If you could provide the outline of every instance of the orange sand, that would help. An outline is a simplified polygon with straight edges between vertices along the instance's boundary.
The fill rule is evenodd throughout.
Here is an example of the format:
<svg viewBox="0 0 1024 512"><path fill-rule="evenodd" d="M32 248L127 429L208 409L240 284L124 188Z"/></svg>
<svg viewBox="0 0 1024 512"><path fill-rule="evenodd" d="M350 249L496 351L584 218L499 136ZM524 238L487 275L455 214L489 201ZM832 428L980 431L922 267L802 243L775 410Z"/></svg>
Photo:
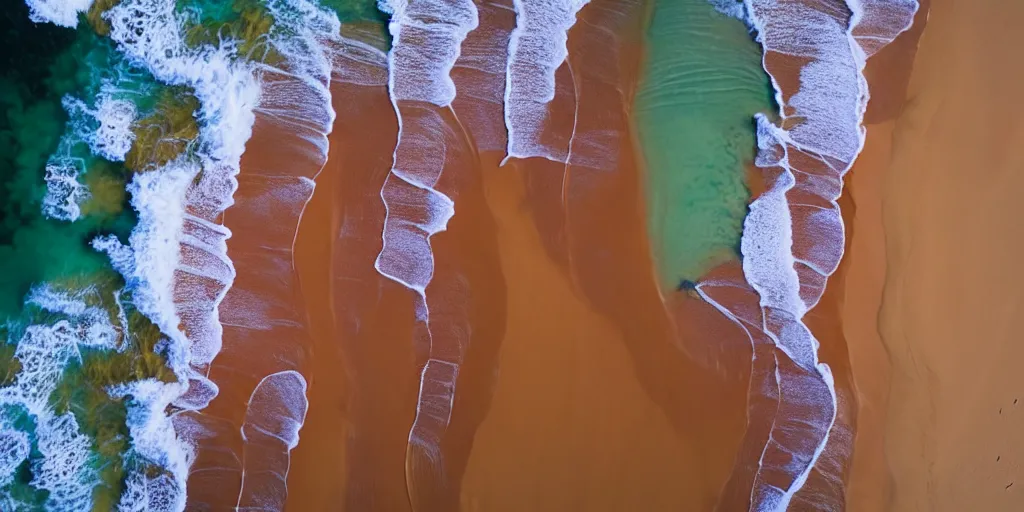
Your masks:
<svg viewBox="0 0 1024 512"><path fill-rule="evenodd" d="M719 315L708 307L683 299L678 308L666 309L655 285L645 230L639 179L626 114L631 103L641 11L635 2L596 1L587 6L570 34L569 61L555 76L571 93L555 98L552 129L575 127L582 135L591 130L611 130L615 135L608 147L619 148L603 170L533 158L484 172L488 201L498 220L498 236L509 295L508 326L502 346L500 376L490 412L478 431L463 487L462 504L465 510L646 510L711 509L728 475L743 426L745 382L727 384L687 359L679 349L669 311L680 314L678 325L683 337L707 337L723 324L683 322L697 318L690 309L704 307L703 315ZM604 27L614 27L619 39L609 39Z"/></svg>
<svg viewBox="0 0 1024 512"><path fill-rule="evenodd" d="M312 191L308 178L315 176L323 163L310 134L296 132L293 126L277 124L258 112L252 135L242 160L235 202L223 216L223 225L233 232L228 244L228 253L238 274L218 309L223 330L223 347L207 370L209 378L219 387L219 394L200 414L188 413L175 419L180 427L197 441L196 460L192 466L188 483L189 510L231 510L237 505L247 453L240 431L252 392L264 377L279 371L295 370L307 376L309 336L304 320L305 307L293 269L292 246L303 209ZM276 474L251 470L258 461L248 460L250 470L245 479L246 486L278 486ZM183 282L201 282L209 294L216 289L213 283L180 273L176 277L176 293L182 293ZM267 80L291 80L287 77L268 74ZM286 472L288 467L276 467L275 471Z"/></svg>
<svg viewBox="0 0 1024 512"><path fill-rule="evenodd" d="M377 274L372 264L381 246L380 236L385 213L379 192L390 166L398 128L385 87L347 84L335 78L332 88L336 117L327 165L319 177L315 198L303 220L296 256L304 293L311 304L309 320L314 329L314 363L310 386L310 410L299 447L295 451L288 506L289 510L408 510L404 473L405 445L415 406L416 370L410 342L413 316L411 292ZM346 60L337 62L335 74L373 67Z"/></svg>
<svg viewBox="0 0 1024 512"><path fill-rule="evenodd" d="M1024 162L1014 146L1024 135L1019 85L1024 82L1024 67L1017 53L1015 19L1024 12L1024 5L988 0L968 3L934 0L901 110L895 101L872 119L866 149L851 176L850 192L858 207L847 261L848 275L843 313L860 400L862 417L848 504L851 510L1019 510L1023 501L1015 483L1024 451L1017 437L1024 419L1017 398L1024 381L1017 367L1023 355L1014 324L1021 302L1024 273L1017 271L1016 206Z"/></svg>
<svg viewBox="0 0 1024 512"><path fill-rule="evenodd" d="M911 80L907 103L894 128L892 157L882 195L888 269L881 313L881 333L893 366L886 448L895 481L894 510L1019 510L1024 502L1017 486L1009 487L1018 478L1024 447L1019 438L1024 415L1019 399L1024 378L1018 367L1024 353L1015 324L1024 298L1024 274L1019 269L1019 191L1024 182L1024 160L1017 146L1024 137L1020 83L1024 83L1024 63L1017 51L1017 21L1024 12L1024 4L985 0L966 3L934 0Z"/></svg>

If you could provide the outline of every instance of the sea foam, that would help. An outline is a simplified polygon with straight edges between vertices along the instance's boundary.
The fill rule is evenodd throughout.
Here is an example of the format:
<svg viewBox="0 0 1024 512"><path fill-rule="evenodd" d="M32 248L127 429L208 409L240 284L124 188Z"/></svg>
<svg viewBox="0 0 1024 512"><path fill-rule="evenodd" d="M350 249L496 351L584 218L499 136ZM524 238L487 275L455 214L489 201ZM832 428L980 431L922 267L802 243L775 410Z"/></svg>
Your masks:
<svg viewBox="0 0 1024 512"><path fill-rule="evenodd" d="M516 26L510 37L508 62L506 70L505 109L505 122L508 134L508 143L506 159L540 157L564 163L568 156L568 147L556 146L542 140L543 128L548 115L548 105L555 98L556 90L555 72L565 61L568 55L567 44L569 30L575 23L577 14L589 0L515 0Z"/></svg>
<svg viewBox="0 0 1024 512"><path fill-rule="evenodd" d="M57 388L65 368L71 360L80 358L80 346L93 346L99 344L88 340L92 332L71 318L57 321L50 325L33 325L26 327L17 344L14 355L22 365L13 384L0 389L0 406L22 408L34 419L36 443L40 457L33 461L31 486L48 491L49 495L43 506L45 510L89 510L92 505L92 491L99 483L99 475L92 464L91 439L82 432L74 416L69 412L59 414L49 405L49 398ZM18 441L21 437L16 431L7 433L6 439ZM19 457L20 449L15 445L10 456L12 462ZM0 478L11 478L9 473ZM18 504L11 509L22 509Z"/></svg>
<svg viewBox="0 0 1024 512"><path fill-rule="evenodd" d="M769 188L750 205L741 242L744 276L758 294L762 315L760 328L777 348L774 364L774 388L758 389L752 378L751 400L761 395L775 397L778 405L751 488L751 510L785 510L805 482L827 444L836 416L836 393L830 368L818 360L818 342L801 319L816 304L824 291L826 278L836 270L843 251L845 233L836 200L841 192L842 178L863 146L864 130L861 124L868 97L867 85L862 73L866 58L910 26L917 3L903 0L869 2L829 0L745 0L746 11L765 52L765 68L772 77L783 120L776 126L763 115L756 116L758 150L756 165L764 171ZM800 88L796 91L782 91L770 60L774 52L786 58L808 59L800 70ZM755 372L764 365L755 360ZM857 43L867 41L867 51ZM729 312L734 321L741 317ZM748 329L750 321L739 324Z"/></svg>
<svg viewBox="0 0 1024 512"><path fill-rule="evenodd" d="M437 111L428 105L447 109L457 94L449 74L458 56L461 42L477 23L475 5L468 0L434 0L412 4L398 0L392 0L381 5L391 16L389 29L393 37L393 45L388 57L389 69L388 89L400 124L392 169L380 193L387 210L382 238L383 247L375 263L378 272L417 292L425 302L425 292L433 274L433 256L429 241L431 236L445 229L448 221L454 214L454 201L434 188L440 178L446 161L445 122Z"/></svg>
<svg viewBox="0 0 1024 512"><path fill-rule="evenodd" d="M462 157L466 140L451 107L457 93L450 72L460 56L460 48L468 33L478 26L478 11L472 0L430 0L419 2L392 0L381 3L382 9L391 14L389 29L394 41L388 56L389 72L388 90L398 119L399 130L392 168L380 193L386 209L382 249L374 263L378 272L417 293L418 341L425 344L429 357L422 371L415 419L409 433L409 446L418 450L410 453L425 455L429 465L439 466L440 437L450 421L458 372L463 357L461 340L450 339L447 332L435 332L431 324L427 288L433 278L434 256L430 243L431 236L446 229L448 220L455 214L455 201L435 188L447 166Z"/></svg>
<svg viewBox="0 0 1024 512"><path fill-rule="evenodd" d="M30 19L37 23L49 22L64 27L73 28L78 24L79 14L88 11L93 4L93 0L26 0L30 13Z"/></svg>
<svg viewBox="0 0 1024 512"><path fill-rule="evenodd" d="M287 495L286 483L290 461L290 451L296 447L299 441L299 432L303 425L308 408L306 395L307 385L305 378L296 371L284 371L268 375L257 385L249 399L247 410L241 433L246 444L243 462L243 478L236 511L283 511Z"/></svg>
<svg viewBox="0 0 1024 512"><path fill-rule="evenodd" d="M211 342L201 344L218 349L198 357L193 353L193 364L201 373L192 377L187 394L174 403L180 406L185 398L211 407L176 417L180 431L193 443L197 456L191 471L196 477L190 496L190 506L219 508L227 505L224 486L210 483L220 478L227 482L241 481L241 496L231 506L281 509L287 494L286 481L265 484L266 477L287 474L288 457L251 434L252 425L268 425L284 418L262 416L282 411L286 404L272 406L271 401L285 396L269 390L280 382L291 382L301 369L305 335L304 313L294 299L297 286L292 253L299 223L327 157L328 139L335 117L328 88L332 69L331 55L339 41L340 24L333 13L304 0L270 0L264 3L273 23L261 41L270 58L250 63L251 71L258 80L259 101L252 110L254 123L248 143L253 151L245 156L232 202L223 225L213 222L216 216L194 215L186 220L182 259L175 285L178 311L191 339L198 332ZM214 230L230 233L228 227L236 231L230 243L234 255L245 263L235 272L230 261L204 244L221 240ZM231 394L215 402L205 372L231 376ZM248 405L243 425L237 397L247 386L255 386L255 400ZM189 210L193 208L200 196L189 196ZM292 418L299 427L304 416ZM216 307L217 317L208 313Z"/></svg>
<svg viewBox="0 0 1024 512"><path fill-rule="evenodd" d="M42 210L44 216L53 219L72 222L78 219L81 214L81 204L92 196L79 178L84 172L85 164L83 159L66 155L57 155L50 158L45 167L44 177L47 187L46 193L43 199Z"/></svg>

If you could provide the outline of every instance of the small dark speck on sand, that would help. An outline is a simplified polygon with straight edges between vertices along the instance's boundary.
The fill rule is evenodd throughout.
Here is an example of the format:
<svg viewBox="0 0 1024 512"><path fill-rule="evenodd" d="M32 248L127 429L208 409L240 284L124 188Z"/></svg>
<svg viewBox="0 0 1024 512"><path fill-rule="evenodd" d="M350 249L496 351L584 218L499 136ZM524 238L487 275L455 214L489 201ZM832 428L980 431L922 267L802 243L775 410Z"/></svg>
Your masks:
<svg viewBox="0 0 1024 512"><path fill-rule="evenodd" d="M677 288L678 291L689 291L696 290L696 282L686 279L682 279L679 284Z"/></svg>
<svg viewBox="0 0 1024 512"><path fill-rule="evenodd" d="M1019 399L1015 399L1013 402L1014 406L1015 405L1017 404Z"/></svg>
<svg viewBox="0 0 1024 512"><path fill-rule="evenodd" d="M1004 489L1009 489L1013 484L1013 482L1011 482L1011 483L1005 486Z"/></svg>
<svg viewBox="0 0 1024 512"><path fill-rule="evenodd" d="M1001 456L997 456L996 462L997 461L998 463L1001 459Z"/></svg>
<svg viewBox="0 0 1024 512"><path fill-rule="evenodd" d="M999 408L998 413L1001 414L1002 410L1002 408Z"/></svg>

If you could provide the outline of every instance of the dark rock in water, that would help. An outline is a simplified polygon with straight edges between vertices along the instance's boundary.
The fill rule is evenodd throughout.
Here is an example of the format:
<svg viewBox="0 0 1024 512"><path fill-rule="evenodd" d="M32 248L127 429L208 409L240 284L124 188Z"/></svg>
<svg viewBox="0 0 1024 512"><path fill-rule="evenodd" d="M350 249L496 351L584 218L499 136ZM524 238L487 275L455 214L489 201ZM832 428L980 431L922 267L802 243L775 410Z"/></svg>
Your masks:
<svg viewBox="0 0 1024 512"><path fill-rule="evenodd" d="M678 291L687 291L687 292L696 290L696 282L686 279L682 279L679 284L677 288Z"/></svg>

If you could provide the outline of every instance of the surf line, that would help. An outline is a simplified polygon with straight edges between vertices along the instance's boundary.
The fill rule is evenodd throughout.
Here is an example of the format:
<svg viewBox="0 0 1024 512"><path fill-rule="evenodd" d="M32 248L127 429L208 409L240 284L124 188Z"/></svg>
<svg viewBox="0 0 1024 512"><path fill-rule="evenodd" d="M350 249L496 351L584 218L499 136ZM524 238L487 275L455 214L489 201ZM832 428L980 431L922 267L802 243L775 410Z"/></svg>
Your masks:
<svg viewBox="0 0 1024 512"><path fill-rule="evenodd" d="M566 143L565 147L552 145L541 140L548 117L548 105L556 96L556 71L568 58L568 32L576 22L578 13L590 0L513 0L517 24L510 35L504 101L504 113L508 139L506 154L500 165L512 158L542 157L559 163L568 163L571 138Z"/></svg>
<svg viewBox="0 0 1024 512"><path fill-rule="evenodd" d="M838 204L844 177L864 146L863 118L870 95L863 72L867 59L909 27L918 8L917 0L743 0L746 17L765 53L761 63L772 80L781 120L776 124L763 114L756 115L758 150L755 165L763 171L768 189L750 205L741 240L744 278L759 296L760 316L756 329L767 335L767 340L748 331L754 350L752 372L774 374L764 381L751 379L750 399L766 396L776 401L778 406L750 488L750 511L783 511L806 482L829 442L837 411L837 399L831 369L817 357L820 344L803 322L803 316L819 302L829 276L836 271L844 252L845 232ZM800 71L800 88L796 91L784 91L768 55L772 52L777 58L807 60ZM698 284L698 293L746 331L750 320L710 299ZM773 346L774 371L760 369L759 345L766 342ZM792 38L801 32L817 34L807 41ZM758 381L768 388L755 389Z"/></svg>
<svg viewBox="0 0 1024 512"><path fill-rule="evenodd" d="M420 450L434 467L443 473L439 441L450 423L458 374L464 353L458 339L437 339L431 325L427 288L433 278L435 261L429 238L447 229L447 223L456 213L453 199L436 188L454 150L449 147L452 131L445 118L453 114L451 105L457 93L450 75L466 35L478 26L478 11L472 0L383 0L378 7L390 16L389 31L393 40L388 56L388 89L399 127L392 167L380 192L386 211L382 238L383 246L375 261L375 269L382 275L417 293L416 320L419 326L415 341L425 345L429 356L421 372L415 419L409 433L407 459L407 488L411 497L414 492L408 461Z"/></svg>

